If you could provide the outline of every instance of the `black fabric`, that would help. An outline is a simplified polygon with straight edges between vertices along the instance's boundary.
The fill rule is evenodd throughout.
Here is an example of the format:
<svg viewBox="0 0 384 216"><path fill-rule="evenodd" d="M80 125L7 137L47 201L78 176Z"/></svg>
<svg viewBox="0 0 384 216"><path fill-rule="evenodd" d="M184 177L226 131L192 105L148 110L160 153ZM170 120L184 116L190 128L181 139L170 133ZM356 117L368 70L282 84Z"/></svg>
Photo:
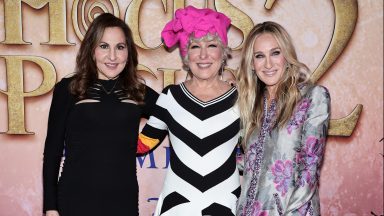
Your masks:
<svg viewBox="0 0 384 216"><path fill-rule="evenodd" d="M94 216L117 215L138 215L138 184L136 174L136 154L139 125L141 117L149 115L150 110L154 105L158 94L147 86L146 90L145 105L123 102L119 90L121 89L119 85L114 86L115 80L104 81L100 80L91 87L87 93L88 97L84 100L79 101L67 90L71 79L65 78L55 86L49 117L47 137L45 144L43 170L44 201L44 210L59 210L60 216L90 215ZM60 162L63 155L63 149L65 153L65 160L59 181L57 181ZM101 88L99 83L108 91L113 90L109 95Z"/></svg>
<svg viewBox="0 0 384 216"><path fill-rule="evenodd" d="M234 215L228 207L221 205L217 203L214 203L202 211L202 216L232 216Z"/></svg>
<svg viewBox="0 0 384 216"><path fill-rule="evenodd" d="M182 82L177 88L173 87L171 89L173 95L177 103L179 104L186 110L201 120L206 120L206 119L221 113L223 110L227 110L231 108L235 102L236 97L237 99L237 94L232 94L232 91L235 91L235 87L233 87L228 91L224 94L216 98L206 102L201 101L188 91ZM227 98L219 103L214 102L223 98ZM190 103L192 99L195 103ZM233 96L228 97L228 95L232 95Z"/></svg>
<svg viewBox="0 0 384 216"><path fill-rule="evenodd" d="M176 206L190 201L178 193L176 192L172 192L172 193L165 197L163 203L161 210L161 214Z"/></svg>
<svg viewBox="0 0 384 216"><path fill-rule="evenodd" d="M170 143L170 163L156 212L165 215L169 214L194 216L201 215L203 210L208 215L228 215L228 210L235 213L235 203L236 193L240 185L236 162L236 146L238 139L240 123L237 108L233 106L237 96L236 88L232 88L222 95L212 100L205 102L195 97L181 84L166 87L163 91L149 120L141 133L148 137L162 141L168 132ZM176 193L183 196L188 202L177 199ZM220 200L220 205L216 204L208 208L206 207ZM199 202L203 199L204 203Z"/></svg>
<svg viewBox="0 0 384 216"><path fill-rule="evenodd" d="M192 149L201 156L203 156L210 152L217 147L217 143L223 143L233 138L238 133L238 129L240 124L240 120L239 119L235 121L222 130L221 130L202 139L201 139L191 132L186 128L185 128L172 118L169 113L165 116L169 116L169 127L172 132L176 136L185 143L188 143L190 148Z"/></svg>
<svg viewBox="0 0 384 216"><path fill-rule="evenodd" d="M223 143L234 137L238 133L240 125L240 119L236 120L225 128L202 139L201 139L191 132L189 128L185 128L174 119L171 113L162 107L156 106L153 110L153 116L159 119L166 119L168 128L173 134L185 143L188 143L189 147L201 156L203 156L217 147L218 143ZM237 97L237 93L231 94L228 98L227 94L221 97L227 96L225 99L216 104L212 104L206 107L202 107L191 101L191 97L187 97L180 86L172 85L163 90L164 95L170 91L177 102L186 110L191 113L196 117L200 119L206 119L221 113L226 110L230 109L233 105L234 102ZM167 133L162 133L160 137L156 132L150 131L145 126L142 133L150 137L154 137L159 138L161 142L165 137Z"/></svg>
<svg viewBox="0 0 384 216"><path fill-rule="evenodd" d="M236 165L236 157L235 150L232 154L219 168L210 173L205 176L202 176L184 164L178 157L175 153L171 147L171 158L170 162L172 171L185 181L189 182L189 183L202 192L204 192L214 186L222 182L230 177L237 168Z"/></svg>
<svg viewBox="0 0 384 216"><path fill-rule="evenodd" d="M241 193L241 189L240 185L237 189L232 192L232 194L234 194L238 199Z"/></svg>

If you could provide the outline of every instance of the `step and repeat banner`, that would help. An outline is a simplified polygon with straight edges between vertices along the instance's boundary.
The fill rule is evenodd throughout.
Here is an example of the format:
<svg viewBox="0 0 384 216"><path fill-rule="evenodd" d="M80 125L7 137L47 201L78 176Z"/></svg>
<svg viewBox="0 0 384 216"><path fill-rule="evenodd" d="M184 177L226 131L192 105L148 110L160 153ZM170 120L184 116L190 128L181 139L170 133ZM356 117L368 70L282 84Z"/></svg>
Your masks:
<svg viewBox="0 0 384 216"><path fill-rule="evenodd" d="M231 73L238 68L244 39L255 24L269 20L277 22L284 26L292 36L300 60L308 65L313 72L310 79L329 88L332 102L330 130L320 182L321 209L323 215L383 215L383 0L328 0L318 1L296 0L112 0L0 0L0 216L42 216L42 163L48 116L54 84L74 71L75 60L80 44L89 25L98 14L108 12L124 20L131 27L139 55L139 72L149 86L159 92L167 85L182 82L186 79L186 73L182 68L178 49L166 50L160 38L160 33L166 22L172 18L175 10L191 5L200 8L208 7L226 14L233 21L229 33L229 45L232 49L232 58L228 63L226 77L231 79ZM169 165L169 141L165 141L149 155L137 157L137 171L140 190L139 199L140 215L150 216L153 212L164 180L164 175Z"/></svg>

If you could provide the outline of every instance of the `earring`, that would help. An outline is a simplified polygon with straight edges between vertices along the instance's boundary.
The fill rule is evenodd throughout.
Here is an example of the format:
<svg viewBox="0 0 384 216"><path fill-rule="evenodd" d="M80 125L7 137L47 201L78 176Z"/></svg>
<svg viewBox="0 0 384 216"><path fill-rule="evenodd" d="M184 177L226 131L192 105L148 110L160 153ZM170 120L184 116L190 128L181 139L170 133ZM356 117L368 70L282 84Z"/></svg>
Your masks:
<svg viewBox="0 0 384 216"><path fill-rule="evenodd" d="M222 65L221 63L222 67L221 65L221 71L219 72L220 78L220 80L223 80L223 76L225 65L225 60L222 60Z"/></svg>
<svg viewBox="0 0 384 216"><path fill-rule="evenodd" d="M223 80L224 66L223 64L222 69L220 75L220 80Z"/></svg>

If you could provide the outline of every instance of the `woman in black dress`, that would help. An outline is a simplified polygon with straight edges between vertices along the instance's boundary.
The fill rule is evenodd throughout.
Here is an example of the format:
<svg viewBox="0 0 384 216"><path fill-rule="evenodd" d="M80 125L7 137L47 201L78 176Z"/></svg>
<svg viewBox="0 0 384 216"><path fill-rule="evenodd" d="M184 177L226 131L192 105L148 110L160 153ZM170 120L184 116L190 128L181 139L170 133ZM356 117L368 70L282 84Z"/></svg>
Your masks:
<svg viewBox="0 0 384 216"><path fill-rule="evenodd" d="M158 96L156 92L144 85L136 74L137 54L130 29L123 21L108 13L99 16L92 22L82 42L76 61L76 72L73 77L63 79L55 86L49 115L48 128L44 152L43 176L44 198L44 210L47 216L65 216L90 215L94 216L117 215L138 215L138 186L136 174L136 146L140 121L140 117L147 117ZM61 158L65 156L62 172L58 181Z"/></svg>

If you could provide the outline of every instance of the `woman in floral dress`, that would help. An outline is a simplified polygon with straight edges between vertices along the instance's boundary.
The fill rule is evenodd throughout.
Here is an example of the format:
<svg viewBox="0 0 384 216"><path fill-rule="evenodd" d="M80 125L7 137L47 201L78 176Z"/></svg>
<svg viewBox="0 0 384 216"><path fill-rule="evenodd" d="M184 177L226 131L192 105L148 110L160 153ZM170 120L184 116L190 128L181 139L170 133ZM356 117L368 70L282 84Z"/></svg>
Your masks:
<svg viewBox="0 0 384 216"><path fill-rule="evenodd" d="M237 215L241 216L290 215L320 215L319 186L319 177L321 164L323 156L330 114L330 97L326 88L311 83L308 78L309 70L305 65L297 60L297 56L290 37L284 28L275 22L265 22L254 26L245 42L240 69L237 77L239 96L237 102L239 107L244 138L243 145L245 152L244 158L240 158L244 174L242 190L237 207Z"/></svg>

